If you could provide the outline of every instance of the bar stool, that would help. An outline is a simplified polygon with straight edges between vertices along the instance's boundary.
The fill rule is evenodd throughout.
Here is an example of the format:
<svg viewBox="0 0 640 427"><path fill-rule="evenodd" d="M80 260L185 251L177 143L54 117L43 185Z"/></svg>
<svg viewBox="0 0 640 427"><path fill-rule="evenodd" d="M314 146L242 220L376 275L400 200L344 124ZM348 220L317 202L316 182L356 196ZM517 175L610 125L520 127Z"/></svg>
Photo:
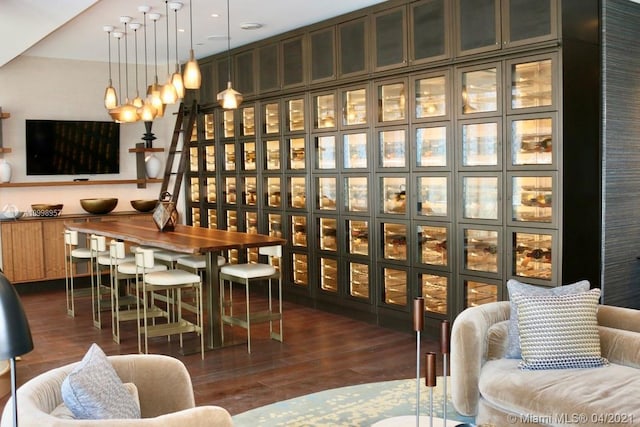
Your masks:
<svg viewBox="0 0 640 427"><path fill-rule="evenodd" d="M65 230L64 233L65 271L65 281L67 314L71 317L75 316L75 302L74 265L85 264L89 266L91 262L91 252L90 248L78 247L79 243L78 232L74 230ZM93 276L91 276L92 284L93 289ZM85 295L85 291L81 294Z"/></svg>
<svg viewBox="0 0 640 427"><path fill-rule="evenodd" d="M282 254L282 245L259 247L259 254L269 256L269 264L258 263L230 264L222 266L219 273L220 281L220 306L222 325L222 340L224 344L224 325L239 326L247 329L247 345L248 353L252 352L250 343L251 335L250 329L252 324L270 322L270 338L283 342L282 291L281 269L273 266L277 257L279 267ZM268 290L268 310L254 313L250 313L250 300L249 285L254 282L267 280ZM245 284L245 303L246 307L244 316L233 315L232 300L232 286L233 282ZM276 278L278 282L278 307L276 312L273 307L272 282ZM229 301L225 296L225 282L229 282ZM275 320L279 321L279 332L274 332L274 324Z"/></svg>
<svg viewBox="0 0 640 427"><path fill-rule="evenodd" d="M155 267L154 250L144 249L135 254L138 271L137 283L142 283L142 311L138 306L138 323L139 351L142 352L140 336L144 334L144 353L148 354L148 338L158 336L170 336L176 334L180 335L180 347L183 348L183 334L193 332L200 336L200 342L201 358L204 359L204 341L202 299L202 281L199 275L179 269L156 271L149 271ZM175 291L176 318L168 323L148 325L147 309L149 305L148 296L162 291L168 292ZM196 318L195 323L187 320L182 315L182 289L193 289L195 293L195 306Z"/></svg>
<svg viewBox="0 0 640 427"><path fill-rule="evenodd" d="M100 267L99 258L107 256L109 253L106 249L106 237L92 234L89 241L90 252L91 282L92 313L93 319L93 324L97 329L101 329L101 322L102 300L103 295L109 295L111 286L107 287L102 285L102 271Z"/></svg>
<svg viewBox="0 0 640 427"><path fill-rule="evenodd" d="M113 304L112 305L112 321L113 325L112 332L114 341L120 344L120 323L125 321L134 320L139 320L139 314L140 292L139 273L150 272L157 272L167 270L166 265L159 264L148 267L143 271L138 267L135 256L129 259L125 254L125 247L124 242L113 242L110 248L110 255L113 259L112 262L115 266L112 293ZM135 291L133 296L129 296L127 299L131 304L123 304L120 300L120 280L128 280L135 279ZM145 315L154 319L158 317L170 318L168 312L153 304L152 307L147 310ZM139 332L138 334L138 346L141 346ZM136 253L144 249L138 249ZM135 302L135 308L132 307ZM121 309L126 306L126 309Z"/></svg>

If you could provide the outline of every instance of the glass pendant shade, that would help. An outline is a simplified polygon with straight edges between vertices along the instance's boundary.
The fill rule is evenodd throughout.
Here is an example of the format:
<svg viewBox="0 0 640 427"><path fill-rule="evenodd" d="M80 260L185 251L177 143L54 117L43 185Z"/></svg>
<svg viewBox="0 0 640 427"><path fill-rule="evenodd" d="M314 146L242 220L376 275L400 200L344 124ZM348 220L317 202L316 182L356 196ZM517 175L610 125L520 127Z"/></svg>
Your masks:
<svg viewBox="0 0 640 427"><path fill-rule="evenodd" d="M118 104L117 95L115 89L112 85L112 81L110 80L109 79L109 84L106 89L105 91L104 100L104 104L105 108L109 110L115 108Z"/></svg>
<svg viewBox="0 0 640 427"><path fill-rule="evenodd" d="M153 107L152 102L148 97L144 102L141 108L137 109L141 120L146 122L151 121L156 117L156 109Z"/></svg>
<svg viewBox="0 0 640 427"><path fill-rule="evenodd" d="M180 74L179 70L176 70L176 72L172 74L171 79L171 84L174 86L176 93L177 98L180 99L184 98L185 92L185 87L183 83L183 79L181 74Z"/></svg>
<svg viewBox="0 0 640 427"><path fill-rule="evenodd" d="M144 104L144 102L141 97L137 94L135 98L133 99L132 104L132 105L138 109L142 107Z"/></svg>
<svg viewBox="0 0 640 427"><path fill-rule="evenodd" d="M109 114L113 120L119 123L121 122L120 117L122 106L116 106L116 107L109 110Z"/></svg>
<svg viewBox="0 0 640 427"><path fill-rule="evenodd" d="M232 84L231 81L228 81L227 89L217 94L217 99L222 107L225 109L236 109L241 103L243 99L242 94L232 88Z"/></svg>
<svg viewBox="0 0 640 427"><path fill-rule="evenodd" d="M199 66L197 61L194 56L194 52L191 48L189 61L185 64L183 76L184 87L187 89L199 89L201 85L201 74Z"/></svg>
<svg viewBox="0 0 640 427"><path fill-rule="evenodd" d="M127 103L121 107L119 117L119 121L126 123L131 123L137 121L139 118L136 107L132 103L127 100Z"/></svg>
<svg viewBox="0 0 640 427"><path fill-rule="evenodd" d="M176 90L171 81L171 75L166 84L162 86L160 94L161 99L163 104L172 104L176 103L177 99L177 95Z"/></svg>

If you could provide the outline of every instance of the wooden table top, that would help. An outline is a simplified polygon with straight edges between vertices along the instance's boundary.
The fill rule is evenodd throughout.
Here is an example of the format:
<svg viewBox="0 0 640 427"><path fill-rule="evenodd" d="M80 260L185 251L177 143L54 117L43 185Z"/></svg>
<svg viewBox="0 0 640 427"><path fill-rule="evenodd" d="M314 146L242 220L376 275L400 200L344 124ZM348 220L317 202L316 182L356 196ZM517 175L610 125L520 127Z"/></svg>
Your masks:
<svg viewBox="0 0 640 427"><path fill-rule="evenodd" d="M97 234L111 238L124 240L142 245L147 245L178 252L189 253L203 253L231 249L237 249L284 244L286 240L279 238L260 234L256 234L182 225L177 225L174 231L160 231L151 219L143 220L115 221L100 222L64 223L67 229L89 234Z"/></svg>

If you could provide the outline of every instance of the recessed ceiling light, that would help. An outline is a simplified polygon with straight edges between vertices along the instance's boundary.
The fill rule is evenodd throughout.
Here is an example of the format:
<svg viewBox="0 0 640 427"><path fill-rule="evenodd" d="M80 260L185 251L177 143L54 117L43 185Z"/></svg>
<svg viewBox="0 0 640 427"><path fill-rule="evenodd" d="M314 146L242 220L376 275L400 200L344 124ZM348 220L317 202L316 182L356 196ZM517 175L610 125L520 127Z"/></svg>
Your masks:
<svg viewBox="0 0 640 427"><path fill-rule="evenodd" d="M263 25L259 23L242 23L240 26L241 29L248 30L255 30L261 28L262 28Z"/></svg>
<svg viewBox="0 0 640 427"><path fill-rule="evenodd" d="M211 17L216 18L220 17L218 16L220 15L216 13L212 13L211 16Z"/></svg>

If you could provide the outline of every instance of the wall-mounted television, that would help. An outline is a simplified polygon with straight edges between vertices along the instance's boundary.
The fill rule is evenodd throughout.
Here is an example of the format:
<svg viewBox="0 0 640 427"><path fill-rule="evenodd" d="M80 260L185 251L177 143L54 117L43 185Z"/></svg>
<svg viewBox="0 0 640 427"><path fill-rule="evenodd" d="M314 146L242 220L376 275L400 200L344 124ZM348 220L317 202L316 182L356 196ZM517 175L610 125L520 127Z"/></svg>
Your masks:
<svg viewBox="0 0 640 427"><path fill-rule="evenodd" d="M67 175L90 174L112 174L119 173L119 160L120 128L118 123L103 121L38 120L26 120L26 169L27 175Z"/></svg>

